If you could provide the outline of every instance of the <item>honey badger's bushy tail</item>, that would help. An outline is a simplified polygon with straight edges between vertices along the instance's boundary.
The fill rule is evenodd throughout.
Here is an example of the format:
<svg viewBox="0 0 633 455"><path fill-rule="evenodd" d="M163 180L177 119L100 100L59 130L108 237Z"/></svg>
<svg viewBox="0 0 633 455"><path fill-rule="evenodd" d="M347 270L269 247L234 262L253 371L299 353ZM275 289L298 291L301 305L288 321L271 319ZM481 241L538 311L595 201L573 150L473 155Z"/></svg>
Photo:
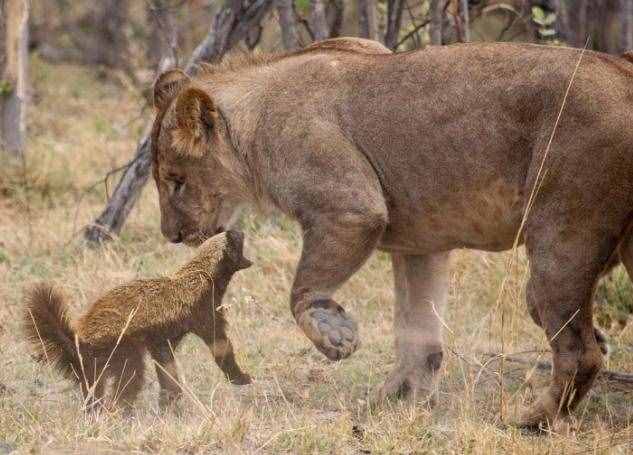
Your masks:
<svg viewBox="0 0 633 455"><path fill-rule="evenodd" d="M41 362L46 362L52 365L68 379L78 379L77 375L81 371L78 357L76 351L74 332L72 328L63 296L49 284L38 284L29 291L26 298L26 304L24 314L24 329L27 337L34 351L34 357Z"/></svg>

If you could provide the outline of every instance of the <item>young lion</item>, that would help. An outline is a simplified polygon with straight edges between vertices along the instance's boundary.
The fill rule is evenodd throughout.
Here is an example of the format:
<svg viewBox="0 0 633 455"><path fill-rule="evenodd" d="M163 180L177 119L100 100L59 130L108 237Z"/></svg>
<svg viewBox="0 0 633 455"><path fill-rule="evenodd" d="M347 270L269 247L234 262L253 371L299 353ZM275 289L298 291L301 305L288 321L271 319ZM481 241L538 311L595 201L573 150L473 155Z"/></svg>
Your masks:
<svg viewBox="0 0 633 455"><path fill-rule="evenodd" d="M507 43L484 43L449 46L432 46L419 51L393 54L354 52L341 47L309 49L287 54L229 58L192 76L175 69L160 75L154 88L156 114L152 134L153 175L159 194L162 233L171 241L195 244L220 229L219 215L232 200L276 208L301 225L302 250L290 296L291 314L313 344L332 361L348 357L360 346L357 324L333 296L377 248L391 254L395 277L395 366L380 390L379 398L407 396L417 399L433 398L442 368L442 309L446 304L450 280L449 251L465 248L499 252L525 243L530 271L525 297L531 318L545 331L553 356L552 380L548 388L516 423L533 428L569 414L587 393L603 365L600 343L593 326L593 294L597 280L616 253L633 276L633 136L632 132L633 66L628 59L575 49Z"/></svg>
<svg viewBox="0 0 633 455"><path fill-rule="evenodd" d="M181 395L177 369L173 354L182 338L190 332L202 338L211 350L217 364L232 384L250 384L250 376L242 372L235 360L232 345L226 334L226 321L220 305L227 286L234 272L252 265L242 254L243 235L233 230L210 238L200 247L196 256L170 277L136 280L112 289L92 304L88 311L75 322L70 322L64 299L51 285L39 284L29 293L24 316L26 333L35 350L37 360L52 362L60 372L78 382L87 401L92 404L102 400L107 380L112 380L109 403L131 405L142 388L144 373L143 357L147 349L157 365L156 370L161 389L160 406L165 407Z"/></svg>

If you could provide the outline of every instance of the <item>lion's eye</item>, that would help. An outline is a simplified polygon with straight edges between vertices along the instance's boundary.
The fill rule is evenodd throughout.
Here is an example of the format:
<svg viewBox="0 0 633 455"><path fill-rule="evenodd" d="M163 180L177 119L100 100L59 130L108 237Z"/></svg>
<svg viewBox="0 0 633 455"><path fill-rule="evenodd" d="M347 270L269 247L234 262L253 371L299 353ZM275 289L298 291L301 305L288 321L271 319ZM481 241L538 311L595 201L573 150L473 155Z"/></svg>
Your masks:
<svg viewBox="0 0 633 455"><path fill-rule="evenodd" d="M183 191L185 183L185 179L181 177L172 175L168 176L168 178L170 185L172 195L173 194L179 194Z"/></svg>

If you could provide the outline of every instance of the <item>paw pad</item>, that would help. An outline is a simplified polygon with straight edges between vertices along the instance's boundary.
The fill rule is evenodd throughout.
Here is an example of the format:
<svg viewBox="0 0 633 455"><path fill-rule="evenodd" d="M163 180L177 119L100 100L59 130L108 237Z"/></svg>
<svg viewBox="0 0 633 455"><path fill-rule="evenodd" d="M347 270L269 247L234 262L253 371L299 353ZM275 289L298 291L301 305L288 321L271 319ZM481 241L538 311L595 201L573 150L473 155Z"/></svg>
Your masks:
<svg viewBox="0 0 633 455"><path fill-rule="evenodd" d="M339 360L349 356L359 347L359 341L357 325L346 313L344 309L332 300L320 300L312 303L298 318L299 325L317 348L331 360Z"/></svg>

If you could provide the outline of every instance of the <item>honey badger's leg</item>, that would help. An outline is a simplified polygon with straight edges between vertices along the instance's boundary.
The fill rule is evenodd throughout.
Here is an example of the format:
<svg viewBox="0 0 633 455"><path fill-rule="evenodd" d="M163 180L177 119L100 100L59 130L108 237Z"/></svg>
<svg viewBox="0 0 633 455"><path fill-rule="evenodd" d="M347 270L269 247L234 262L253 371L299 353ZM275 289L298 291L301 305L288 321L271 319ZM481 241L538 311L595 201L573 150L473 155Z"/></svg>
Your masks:
<svg viewBox="0 0 633 455"><path fill-rule="evenodd" d="M204 314L208 317L203 321L199 321L198 326L194 328L194 332L207 344L214 358L215 362L232 384L241 385L250 384L251 380L250 376L242 371L236 361L232 344L226 333L226 322L222 310L211 310Z"/></svg>
<svg viewBox="0 0 633 455"><path fill-rule="evenodd" d="M87 345L82 343L79 347L79 351L81 355L81 364L75 371L83 396L85 409L88 411L95 411L107 404L104 400L105 396L105 390L112 375L112 369L106 365L106 362L110 351L96 350Z"/></svg>
<svg viewBox="0 0 633 455"><path fill-rule="evenodd" d="M425 398L433 398L443 354L442 348L440 315L447 298L449 253L440 253L435 255L421 256L408 256L392 254L396 292L396 299L394 320L395 342L397 361L396 367L380 390L379 399L395 396L408 395L414 399Z"/></svg>
<svg viewBox="0 0 633 455"><path fill-rule="evenodd" d="M149 352L152 358L156 363L155 368L160 387L159 404L159 408L166 408L175 402L181 397L182 393L177 365L174 357L174 353L182 338L181 336L168 341L163 339L147 340Z"/></svg>
<svg viewBox="0 0 633 455"><path fill-rule="evenodd" d="M129 408L133 405L144 384L144 369L145 369L143 357L144 351L143 347L135 342L129 342L129 344L123 344L118 347L112 360L112 374L114 378L112 399L113 403L122 405Z"/></svg>
<svg viewBox="0 0 633 455"><path fill-rule="evenodd" d="M76 372L79 376L78 380L81 388L84 399L84 403L86 410L91 411L97 410L99 406L104 405L104 393L106 384L109 380L111 371L107 369L104 370L105 364L105 359L100 359L99 356L93 356L85 350L82 352L83 360L86 364L84 367L84 372Z"/></svg>

